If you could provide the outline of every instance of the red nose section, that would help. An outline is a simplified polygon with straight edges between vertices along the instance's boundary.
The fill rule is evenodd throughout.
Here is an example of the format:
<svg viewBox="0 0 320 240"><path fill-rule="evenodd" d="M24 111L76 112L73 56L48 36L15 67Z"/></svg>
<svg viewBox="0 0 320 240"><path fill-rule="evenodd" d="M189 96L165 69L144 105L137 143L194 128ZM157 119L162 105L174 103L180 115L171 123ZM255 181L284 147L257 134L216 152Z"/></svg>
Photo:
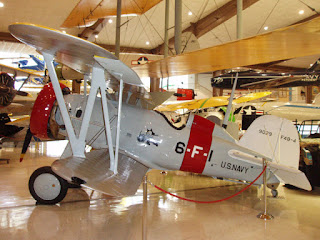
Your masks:
<svg viewBox="0 0 320 240"><path fill-rule="evenodd" d="M33 135L39 138L44 139L49 139L48 134L48 123L52 108L56 99L56 98L52 84L53 83L48 83L50 84L45 85L41 91L40 92L34 104L30 119L30 130ZM66 90L70 92L69 88L65 86L66 85L60 83L60 86L62 90Z"/></svg>

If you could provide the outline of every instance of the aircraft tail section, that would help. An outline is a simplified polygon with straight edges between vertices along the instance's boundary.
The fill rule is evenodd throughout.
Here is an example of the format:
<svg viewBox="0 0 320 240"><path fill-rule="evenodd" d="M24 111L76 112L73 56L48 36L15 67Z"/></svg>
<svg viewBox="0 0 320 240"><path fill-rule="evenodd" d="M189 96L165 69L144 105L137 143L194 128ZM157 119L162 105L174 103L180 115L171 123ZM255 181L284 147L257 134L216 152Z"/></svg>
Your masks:
<svg viewBox="0 0 320 240"><path fill-rule="evenodd" d="M272 160L273 161L268 163L269 169L282 180L286 183L308 190L311 190L311 186L304 173L298 170L300 153L299 136L296 128L289 120L270 115L266 115L256 119L250 126L244 136L240 139L239 144ZM262 162L261 158L256 158L252 157L247 161L263 163ZM235 156L236 158L245 160L245 157L241 156ZM234 152L232 155L242 154Z"/></svg>
<svg viewBox="0 0 320 240"><path fill-rule="evenodd" d="M268 169L274 174L278 177L284 182L309 191L313 189L312 188L307 178L304 173L299 170L289 166L283 165L273 162L268 162ZM241 161L252 163L259 165L263 163L262 157L265 157L256 153L254 157L252 154L245 153L238 150L230 150L228 153L232 158L237 159Z"/></svg>
<svg viewBox="0 0 320 240"><path fill-rule="evenodd" d="M296 128L289 120L270 115L265 115L256 119L250 126L244 135L239 142L240 145L252 150L265 156L268 158L272 159L273 162L294 168L294 169L298 169L300 152L299 139L298 133Z"/></svg>

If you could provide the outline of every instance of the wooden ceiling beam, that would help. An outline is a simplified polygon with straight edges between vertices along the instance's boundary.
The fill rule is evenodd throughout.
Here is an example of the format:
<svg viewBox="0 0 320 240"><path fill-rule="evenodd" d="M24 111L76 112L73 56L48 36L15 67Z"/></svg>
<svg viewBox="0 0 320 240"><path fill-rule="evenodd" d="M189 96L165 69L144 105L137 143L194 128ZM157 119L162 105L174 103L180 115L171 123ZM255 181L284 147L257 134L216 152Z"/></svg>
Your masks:
<svg viewBox="0 0 320 240"><path fill-rule="evenodd" d="M284 72L288 72L301 71L305 70L305 68L301 68L295 67L286 66L276 65L282 62L286 61L289 59L285 60L284 60L262 64L247 66L247 67L255 69L263 70L267 71ZM297 24L303 23L311 20L319 16L320 16L319 12L318 14L317 12L316 14L301 20L290 25L291 26Z"/></svg>
<svg viewBox="0 0 320 240"><path fill-rule="evenodd" d="M202 36L229 19L236 15L237 9L237 0L232 0L227 3L221 7L211 13L197 22L195 23L189 23L192 25L182 31L185 32L191 32L198 38ZM255 3L259 1L260 0L243 0L243 9L245 9L249 7ZM152 50L153 54L163 54L164 48L164 43L153 49ZM174 42L174 37L172 37L169 41L169 47L173 46Z"/></svg>
<svg viewBox="0 0 320 240"><path fill-rule="evenodd" d="M0 32L0 41L13 42L19 42L20 44L20 41L19 41L10 34L11 33L5 32Z"/></svg>
<svg viewBox="0 0 320 240"><path fill-rule="evenodd" d="M120 53L137 53L148 54L152 54L151 50L147 49L139 48L130 47L122 46L120 48ZM115 50L115 45L99 44L98 45L104 48L110 52L114 52Z"/></svg>

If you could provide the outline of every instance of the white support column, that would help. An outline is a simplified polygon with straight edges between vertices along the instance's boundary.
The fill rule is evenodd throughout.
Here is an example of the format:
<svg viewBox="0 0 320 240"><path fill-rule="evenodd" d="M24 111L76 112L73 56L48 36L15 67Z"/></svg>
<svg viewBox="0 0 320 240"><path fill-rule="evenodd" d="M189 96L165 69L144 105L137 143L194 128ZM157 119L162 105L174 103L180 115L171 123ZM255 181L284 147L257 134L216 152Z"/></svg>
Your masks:
<svg viewBox="0 0 320 240"><path fill-rule="evenodd" d="M243 37L243 27L242 18L243 4L243 0L237 0L237 39L242 39Z"/></svg>

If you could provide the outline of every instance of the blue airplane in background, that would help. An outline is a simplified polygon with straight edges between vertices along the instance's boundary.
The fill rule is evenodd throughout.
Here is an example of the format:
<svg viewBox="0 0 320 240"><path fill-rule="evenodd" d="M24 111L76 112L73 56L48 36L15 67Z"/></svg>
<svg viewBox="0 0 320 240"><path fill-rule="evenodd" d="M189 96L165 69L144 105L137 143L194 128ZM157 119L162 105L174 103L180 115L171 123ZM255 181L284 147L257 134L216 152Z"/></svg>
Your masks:
<svg viewBox="0 0 320 240"><path fill-rule="evenodd" d="M45 71L45 64L44 60L42 60L37 56L33 55L29 55L32 60L37 64L35 65L30 63L33 62L27 59L22 60L18 61L18 67L21 69L25 69L39 71ZM54 64L56 64L55 66L58 64L56 63Z"/></svg>
<svg viewBox="0 0 320 240"><path fill-rule="evenodd" d="M19 68L22 69L26 70L43 71L45 74L46 77L46 70L45 61L41 59L40 58L39 56L31 55L29 55L32 60L27 59L21 60L17 62ZM43 84L43 79L45 78L32 78L37 82ZM54 63L53 63L55 67L59 64L58 63L54 61Z"/></svg>

